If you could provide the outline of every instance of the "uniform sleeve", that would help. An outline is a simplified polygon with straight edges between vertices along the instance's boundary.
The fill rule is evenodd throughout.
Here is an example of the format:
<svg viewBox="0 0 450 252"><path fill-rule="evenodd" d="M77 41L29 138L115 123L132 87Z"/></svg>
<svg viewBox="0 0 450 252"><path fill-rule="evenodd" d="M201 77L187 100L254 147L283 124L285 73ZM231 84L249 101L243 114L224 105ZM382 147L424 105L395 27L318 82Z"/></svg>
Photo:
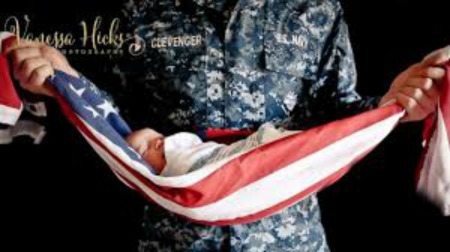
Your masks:
<svg viewBox="0 0 450 252"><path fill-rule="evenodd" d="M381 97L363 97L358 94L356 90L357 75L355 65L354 57L349 37L348 27L344 20L342 11L339 11L330 34L324 44L319 63L317 77L308 90L308 97L304 102L300 102L300 108L294 108L292 123L295 124L301 122L302 126L310 127L357 114L377 107Z"/></svg>

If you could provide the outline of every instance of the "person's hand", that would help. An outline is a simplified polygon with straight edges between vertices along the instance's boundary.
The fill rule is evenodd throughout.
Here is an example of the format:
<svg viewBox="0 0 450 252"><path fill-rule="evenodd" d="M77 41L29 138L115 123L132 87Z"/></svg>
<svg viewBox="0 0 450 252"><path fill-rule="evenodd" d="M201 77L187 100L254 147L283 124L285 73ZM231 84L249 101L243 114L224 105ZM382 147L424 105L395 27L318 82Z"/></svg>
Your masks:
<svg viewBox="0 0 450 252"><path fill-rule="evenodd" d="M439 85L445 75L445 70L441 67L450 60L450 46L449 46L433 52L424 58L423 61L410 67L405 71L398 75L392 84L389 91L384 95L380 102L380 107L394 100L406 110L407 114L402 120L403 122L423 120L430 114L436 110L436 105L439 98Z"/></svg>
<svg viewBox="0 0 450 252"><path fill-rule="evenodd" d="M11 60L14 77L20 82L20 84L24 89L33 93L52 96L50 89L45 83L47 78L54 75L54 70L60 70L76 77L79 77L77 72L72 68L63 54L56 49L41 43L30 42L23 40L17 40L6 49L6 53Z"/></svg>

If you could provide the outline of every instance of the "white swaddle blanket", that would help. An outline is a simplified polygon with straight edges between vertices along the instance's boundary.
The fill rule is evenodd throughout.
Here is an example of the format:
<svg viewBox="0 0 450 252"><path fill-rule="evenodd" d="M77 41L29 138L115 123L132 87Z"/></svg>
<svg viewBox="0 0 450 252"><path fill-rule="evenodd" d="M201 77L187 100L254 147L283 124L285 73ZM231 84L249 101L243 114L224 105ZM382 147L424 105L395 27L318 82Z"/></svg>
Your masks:
<svg viewBox="0 0 450 252"><path fill-rule="evenodd" d="M167 177L182 175L187 173L192 170L193 165L199 161L211 156L216 150L226 146L215 142L203 142L197 135L186 132L181 132L165 138L164 143L164 149L166 161L166 165L160 175Z"/></svg>
<svg viewBox="0 0 450 252"><path fill-rule="evenodd" d="M203 142L197 135L186 132L178 133L165 138L164 148L166 160L166 165L160 175L167 177L182 175L199 169L205 165L214 162L232 155L273 141L299 131L286 131L282 129L276 129L271 123L266 123L260 127L257 131L246 138L229 145L221 144L214 142Z"/></svg>

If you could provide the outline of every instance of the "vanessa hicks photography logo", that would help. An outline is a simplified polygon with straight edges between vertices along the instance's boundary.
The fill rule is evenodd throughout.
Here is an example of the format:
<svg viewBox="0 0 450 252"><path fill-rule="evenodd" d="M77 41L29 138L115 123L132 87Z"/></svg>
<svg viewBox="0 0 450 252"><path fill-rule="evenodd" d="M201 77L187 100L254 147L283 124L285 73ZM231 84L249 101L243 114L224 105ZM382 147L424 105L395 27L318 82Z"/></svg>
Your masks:
<svg viewBox="0 0 450 252"><path fill-rule="evenodd" d="M6 19L4 23L4 30L12 33L23 40L33 41L47 44L58 49L63 53L67 55L119 55L128 54L135 56L142 54L145 51L146 45L144 40L138 36L124 33L120 31L120 18L114 18L108 22L99 16L90 21L82 20L78 24L79 29L70 31L63 31L59 30L46 33L42 32L31 32L32 23L27 14L22 17L11 16Z"/></svg>

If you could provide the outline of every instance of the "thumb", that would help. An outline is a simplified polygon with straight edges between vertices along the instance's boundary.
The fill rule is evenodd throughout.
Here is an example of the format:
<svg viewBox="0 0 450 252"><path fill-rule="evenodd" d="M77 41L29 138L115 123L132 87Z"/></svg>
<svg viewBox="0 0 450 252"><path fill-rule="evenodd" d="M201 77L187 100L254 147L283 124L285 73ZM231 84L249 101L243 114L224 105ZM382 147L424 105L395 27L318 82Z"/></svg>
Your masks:
<svg viewBox="0 0 450 252"><path fill-rule="evenodd" d="M437 66L442 65L446 63L450 60L450 44L449 46L442 48L433 52L428 55L423 59L422 64L426 65L427 66Z"/></svg>

